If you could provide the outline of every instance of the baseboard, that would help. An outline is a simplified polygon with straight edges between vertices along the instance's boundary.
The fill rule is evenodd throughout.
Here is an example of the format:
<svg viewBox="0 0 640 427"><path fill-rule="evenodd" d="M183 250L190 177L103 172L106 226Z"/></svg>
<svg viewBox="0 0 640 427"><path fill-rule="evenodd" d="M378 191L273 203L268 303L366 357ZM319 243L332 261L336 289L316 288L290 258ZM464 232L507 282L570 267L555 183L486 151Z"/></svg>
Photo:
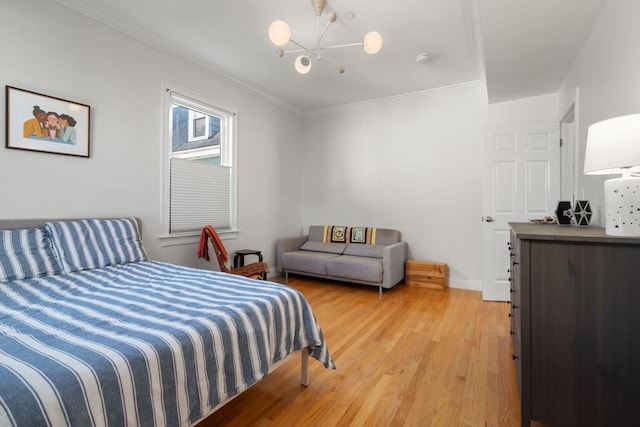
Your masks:
<svg viewBox="0 0 640 427"><path fill-rule="evenodd" d="M482 281L474 280L468 280L452 278L450 276L449 281L449 288L453 288L478 291L482 291Z"/></svg>

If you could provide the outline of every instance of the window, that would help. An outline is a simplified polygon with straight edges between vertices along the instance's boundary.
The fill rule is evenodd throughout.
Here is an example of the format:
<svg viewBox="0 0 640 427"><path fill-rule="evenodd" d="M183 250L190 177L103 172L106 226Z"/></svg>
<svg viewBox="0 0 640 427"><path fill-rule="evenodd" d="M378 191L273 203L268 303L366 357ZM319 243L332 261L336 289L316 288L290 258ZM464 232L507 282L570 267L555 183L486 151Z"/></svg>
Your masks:
<svg viewBox="0 0 640 427"><path fill-rule="evenodd" d="M194 95L185 95L183 91L167 89L165 101L166 108L165 125L165 228L169 236L192 234L198 234L204 225L211 224L220 232L236 230L234 157L235 125L236 114L230 109L217 106L211 102L196 99Z"/></svg>

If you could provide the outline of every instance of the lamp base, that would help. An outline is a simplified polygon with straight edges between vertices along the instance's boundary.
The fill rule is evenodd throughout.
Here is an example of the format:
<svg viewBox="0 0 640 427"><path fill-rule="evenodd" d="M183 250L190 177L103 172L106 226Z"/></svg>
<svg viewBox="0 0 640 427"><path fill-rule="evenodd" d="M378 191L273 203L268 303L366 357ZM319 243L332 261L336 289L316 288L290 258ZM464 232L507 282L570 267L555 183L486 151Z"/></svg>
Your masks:
<svg viewBox="0 0 640 427"><path fill-rule="evenodd" d="M604 184L605 190L605 234L613 236L640 237L640 177L624 177L606 180Z"/></svg>

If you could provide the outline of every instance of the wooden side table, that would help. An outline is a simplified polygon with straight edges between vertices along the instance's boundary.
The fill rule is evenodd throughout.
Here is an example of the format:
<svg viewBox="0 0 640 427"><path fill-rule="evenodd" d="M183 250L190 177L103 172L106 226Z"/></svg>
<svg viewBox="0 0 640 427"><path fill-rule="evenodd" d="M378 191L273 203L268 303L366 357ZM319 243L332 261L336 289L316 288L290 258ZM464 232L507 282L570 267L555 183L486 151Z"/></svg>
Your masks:
<svg viewBox="0 0 640 427"><path fill-rule="evenodd" d="M446 263L442 263L414 260L407 260L405 263L405 283L408 285L436 289L443 289L448 287L448 267Z"/></svg>

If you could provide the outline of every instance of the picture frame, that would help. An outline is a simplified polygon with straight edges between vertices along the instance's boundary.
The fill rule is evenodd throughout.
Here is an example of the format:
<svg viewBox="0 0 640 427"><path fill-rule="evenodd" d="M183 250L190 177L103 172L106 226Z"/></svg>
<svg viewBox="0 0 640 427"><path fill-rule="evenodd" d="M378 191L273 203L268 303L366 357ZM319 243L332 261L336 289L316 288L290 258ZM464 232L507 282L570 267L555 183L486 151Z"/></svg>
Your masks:
<svg viewBox="0 0 640 427"><path fill-rule="evenodd" d="M6 107L6 148L17 149L89 158L90 154L90 106L85 104L6 85L5 93Z"/></svg>

